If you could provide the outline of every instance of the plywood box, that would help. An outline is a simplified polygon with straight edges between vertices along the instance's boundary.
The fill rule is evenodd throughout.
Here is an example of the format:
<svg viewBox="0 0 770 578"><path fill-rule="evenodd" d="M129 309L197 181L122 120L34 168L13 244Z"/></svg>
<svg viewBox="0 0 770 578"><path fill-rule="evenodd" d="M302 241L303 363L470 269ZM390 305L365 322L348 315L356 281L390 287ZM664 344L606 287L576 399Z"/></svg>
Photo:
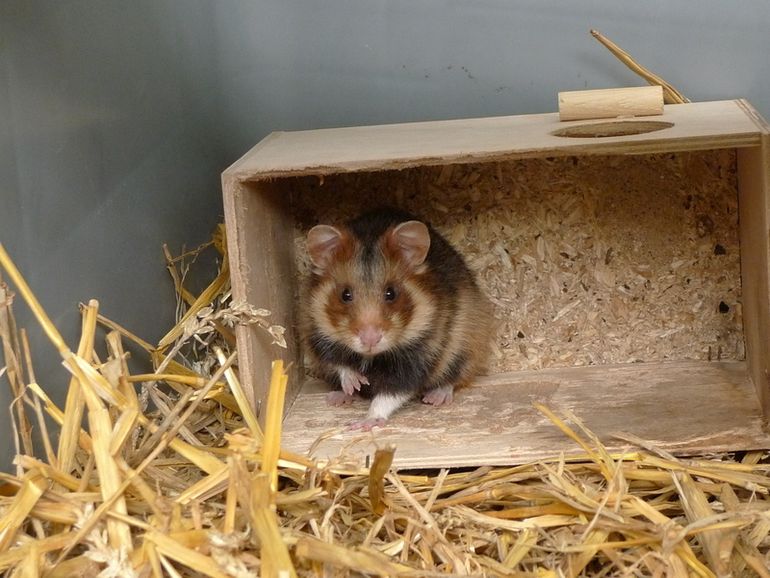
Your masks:
<svg viewBox="0 0 770 578"><path fill-rule="evenodd" d="M640 120L558 122L558 114L549 114L272 133L224 173L223 185L234 298L273 311L272 321L287 327L288 350L279 350L250 326L237 328L241 378L259 410L266 398L270 361L279 356L291 363L283 445L304 453L323 434L313 450L318 457L360 460L379 444L396 443L396 465L422 467L517 463L575 449L532 404L539 401L557 411L572 410L612 448L625 447L615 434L630 433L680 453L770 448L764 421L770 412L770 128L745 100L669 105L656 121ZM314 224L339 222L376 203L401 206L429 221L463 252L492 301L498 320L490 374L457 395L454 405L436 409L414 403L393 416L386 427L367 434L344 431L346 424L367 411L365 401L345 408L326 408L323 397L329 388L306 375L297 330L300 285L307 268L302 235Z"/></svg>

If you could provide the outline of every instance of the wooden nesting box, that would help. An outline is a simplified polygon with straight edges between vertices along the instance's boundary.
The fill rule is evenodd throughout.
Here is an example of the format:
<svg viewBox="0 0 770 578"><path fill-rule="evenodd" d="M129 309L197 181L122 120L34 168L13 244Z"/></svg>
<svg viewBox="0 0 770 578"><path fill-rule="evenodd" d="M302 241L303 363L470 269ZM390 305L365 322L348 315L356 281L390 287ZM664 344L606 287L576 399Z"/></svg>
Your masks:
<svg viewBox="0 0 770 578"><path fill-rule="evenodd" d="M533 405L537 401L557 412L571 410L611 448L625 447L615 434L629 433L681 453L769 448L764 422L770 411L770 128L747 102L740 100L666 106L663 116L642 120L559 122L557 114L548 114L277 133L271 134L223 173L223 185L234 298L273 311L272 321L287 327L288 351L276 349L265 335L251 327L237 328L241 378L259 408L266 399L270 361L279 356L292 363L284 425L284 446L305 453L320 434L328 434L314 449L316 456L361 458L386 441L397 444L396 465L422 467L517 463L576 449ZM300 284L306 268L302 241L305 230L318 222L339 222L366 207L384 203L402 206L428 220L464 253L494 305L498 319L490 374L459 393L453 406L435 409L415 402L394 415L386 427L367 434L343 431L345 424L366 412L366 401L341 408L327 408L323 399L328 388L305 376L297 330Z"/></svg>

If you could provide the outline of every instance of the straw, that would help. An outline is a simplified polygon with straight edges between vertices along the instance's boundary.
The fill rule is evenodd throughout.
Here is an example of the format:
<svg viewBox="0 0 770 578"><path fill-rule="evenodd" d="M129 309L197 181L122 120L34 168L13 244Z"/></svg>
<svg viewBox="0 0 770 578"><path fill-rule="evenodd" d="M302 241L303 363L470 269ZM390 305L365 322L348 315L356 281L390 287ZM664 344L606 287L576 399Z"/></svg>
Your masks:
<svg viewBox="0 0 770 578"><path fill-rule="evenodd" d="M45 413L54 423L42 440L40 457L31 445L19 442L15 473L0 474L0 571L10 576L136 575L157 576L521 576L530 577L658 575L663 576L766 576L770 550L770 469L765 452L702 458L679 458L629 434L621 434L635 451L611 455L580 416L541 405L537 408L584 453L580 459L555 458L518 466L451 471L397 472L392 469L393 446L376 447L370 468L353 467L345 454L323 464L280 448L287 378L282 361L274 362L262 431L242 390L225 319L235 319L226 284L193 318L180 311L181 331L163 352L98 313L95 300L84 307L79 350L58 348L70 372L68 406L60 410L34 375L31 352L12 321L10 292L0 302L0 332L6 364L0 373L19 399L13 414L19 420L19 409L32 408L35 420ZM138 343L156 372L131 375L121 340ZM182 304L200 301L183 285L193 272L185 268L176 275L175 288ZM110 328L106 340L107 360L96 357L95 322ZM60 334L40 307L36 316L57 348ZM32 308L37 301L22 279L18 292ZM63 435L65 426L71 439L54 448L45 438ZM171 257L168 264L181 268L184 261ZM268 321L257 326L272 335Z"/></svg>
<svg viewBox="0 0 770 578"><path fill-rule="evenodd" d="M651 85L657 85L662 86L664 94L664 102L668 104L678 104L691 102L684 96L677 89L660 77L639 64L625 51L613 42L596 30L590 30L591 35L607 48L614 55L631 70L640 76Z"/></svg>

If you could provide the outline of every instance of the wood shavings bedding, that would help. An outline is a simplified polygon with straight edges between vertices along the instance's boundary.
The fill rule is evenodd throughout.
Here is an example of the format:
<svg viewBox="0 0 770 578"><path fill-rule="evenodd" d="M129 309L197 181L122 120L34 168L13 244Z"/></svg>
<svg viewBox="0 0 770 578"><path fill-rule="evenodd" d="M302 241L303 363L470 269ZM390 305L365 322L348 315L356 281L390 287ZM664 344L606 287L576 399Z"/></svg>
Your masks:
<svg viewBox="0 0 770 578"><path fill-rule="evenodd" d="M736 161L733 150L626 156L594 156L527 159L501 163L459 164L391 171L338 174L319 179L308 177L286 180L297 223L298 275L308 273L303 234L316 223L339 223L371 206L397 205L429 221L464 254L493 304L498 322L491 373L528 369L669 360L741 360L745 357L742 328Z"/></svg>

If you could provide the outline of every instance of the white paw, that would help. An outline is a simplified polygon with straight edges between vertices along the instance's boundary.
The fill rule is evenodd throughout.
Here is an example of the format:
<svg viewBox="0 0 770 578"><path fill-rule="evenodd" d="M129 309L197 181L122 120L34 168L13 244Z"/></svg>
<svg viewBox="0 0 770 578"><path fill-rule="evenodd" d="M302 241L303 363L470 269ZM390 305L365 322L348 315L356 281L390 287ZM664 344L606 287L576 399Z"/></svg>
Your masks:
<svg viewBox="0 0 770 578"><path fill-rule="evenodd" d="M438 406L450 404L453 400L453 386L445 386L431 390L424 394L422 399L423 403L430 404L434 406Z"/></svg>
<svg viewBox="0 0 770 578"><path fill-rule="evenodd" d="M369 384L368 378L356 371L348 368L341 368L339 371L339 375L342 389L347 396L352 396L356 391L360 391L362 384Z"/></svg>

